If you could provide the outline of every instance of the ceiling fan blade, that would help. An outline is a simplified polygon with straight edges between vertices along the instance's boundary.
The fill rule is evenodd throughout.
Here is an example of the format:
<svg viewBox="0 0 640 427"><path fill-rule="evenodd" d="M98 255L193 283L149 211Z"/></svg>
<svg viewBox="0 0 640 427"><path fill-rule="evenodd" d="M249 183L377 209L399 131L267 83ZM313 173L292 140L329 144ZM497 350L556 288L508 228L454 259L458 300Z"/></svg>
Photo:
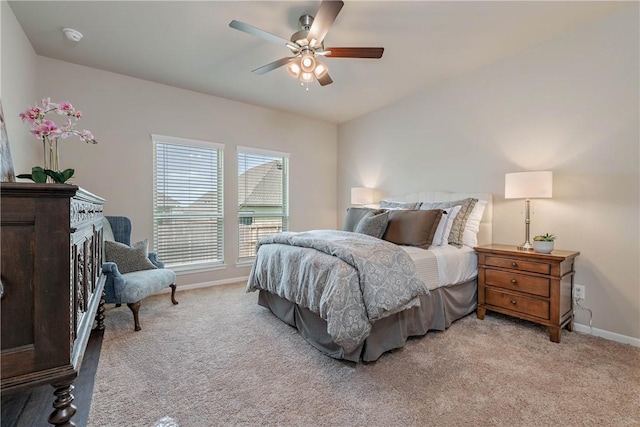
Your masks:
<svg viewBox="0 0 640 427"><path fill-rule="evenodd" d="M275 69L287 64L288 63L292 60L296 58L295 56L293 57L285 57L273 62L253 70L251 71L256 73L257 74L264 74Z"/></svg>
<svg viewBox="0 0 640 427"><path fill-rule="evenodd" d="M268 41L281 45L295 47L295 44L283 38L252 26L248 24L239 21L233 20L229 24L230 27L261 38Z"/></svg>
<svg viewBox="0 0 640 427"><path fill-rule="evenodd" d="M325 57L356 58L367 58L378 59L382 57L385 48L379 47L360 47L356 48L352 47L328 47L324 50L331 52L327 54L326 53Z"/></svg>
<svg viewBox="0 0 640 427"><path fill-rule="evenodd" d="M318 81L322 87L323 86L333 83L333 81L327 72L325 75L320 78L318 78Z"/></svg>
<svg viewBox="0 0 640 427"><path fill-rule="evenodd" d="M344 4L343 1L334 1L324 0L321 4L319 9L308 32L307 40L311 46L319 45L324 39L329 29L333 23Z"/></svg>

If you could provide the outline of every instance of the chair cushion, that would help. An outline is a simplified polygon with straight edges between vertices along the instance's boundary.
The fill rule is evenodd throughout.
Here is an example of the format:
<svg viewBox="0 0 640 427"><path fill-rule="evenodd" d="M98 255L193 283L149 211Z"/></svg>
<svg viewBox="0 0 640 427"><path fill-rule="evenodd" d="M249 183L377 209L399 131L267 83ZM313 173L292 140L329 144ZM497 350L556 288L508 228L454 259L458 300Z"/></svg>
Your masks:
<svg viewBox="0 0 640 427"><path fill-rule="evenodd" d="M105 258L106 262L112 262L116 263L121 274L129 273L135 271L148 270L157 268L148 258L148 241L137 242L131 247L122 243L105 240L104 244L105 252Z"/></svg>
<svg viewBox="0 0 640 427"><path fill-rule="evenodd" d="M154 269L127 273L122 275L126 281L126 285L122 291L120 298L121 303L133 303L141 300L175 283L176 276L174 271L167 269Z"/></svg>

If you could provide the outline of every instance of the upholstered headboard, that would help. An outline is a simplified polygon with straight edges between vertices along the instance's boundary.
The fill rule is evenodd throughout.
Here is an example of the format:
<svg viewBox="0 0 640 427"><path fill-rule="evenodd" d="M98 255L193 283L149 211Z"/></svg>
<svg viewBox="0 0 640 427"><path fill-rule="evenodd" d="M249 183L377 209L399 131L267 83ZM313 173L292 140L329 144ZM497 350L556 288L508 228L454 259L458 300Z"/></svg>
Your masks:
<svg viewBox="0 0 640 427"><path fill-rule="evenodd" d="M442 202L458 200L468 198L474 198L487 201L487 202L479 228L478 237L478 245L492 244L492 235L493 197L491 193L463 193L440 191L422 191L424 192L412 193L405 196L384 197L384 200L410 202Z"/></svg>

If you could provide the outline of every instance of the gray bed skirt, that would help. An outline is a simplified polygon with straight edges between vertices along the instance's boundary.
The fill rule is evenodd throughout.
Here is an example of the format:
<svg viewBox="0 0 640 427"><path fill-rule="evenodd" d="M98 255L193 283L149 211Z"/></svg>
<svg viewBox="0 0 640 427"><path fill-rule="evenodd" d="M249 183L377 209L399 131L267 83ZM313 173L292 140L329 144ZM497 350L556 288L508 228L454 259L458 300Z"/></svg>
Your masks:
<svg viewBox="0 0 640 427"><path fill-rule="evenodd" d="M452 322L465 316L475 310L477 305L477 279L475 278L463 283L441 287L421 297L421 306L412 308L377 321L373 323L371 333L361 345L350 353L345 353L342 347L335 344L327 332L327 324L318 315L283 298L264 290L259 291L258 304L268 308L281 320L297 329L305 340L322 352L334 358L357 362L361 361L368 362L377 360L383 353L403 346L409 337L425 335L430 329L442 331L450 326Z"/></svg>

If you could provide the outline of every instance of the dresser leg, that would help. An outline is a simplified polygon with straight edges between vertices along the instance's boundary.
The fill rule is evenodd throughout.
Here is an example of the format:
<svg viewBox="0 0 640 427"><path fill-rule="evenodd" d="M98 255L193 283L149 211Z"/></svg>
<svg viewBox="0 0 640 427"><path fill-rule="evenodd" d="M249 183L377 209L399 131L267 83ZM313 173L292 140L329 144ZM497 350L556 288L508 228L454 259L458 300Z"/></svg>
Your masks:
<svg viewBox="0 0 640 427"><path fill-rule="evenodd" d="M54 410L49 417L49 423L58 426L75 426L75 424L70 420L76 412L77 408L73 404L74 397L72 393L74 387L72 384L76 378L62 382L59 382L51 385L55 388L54 394L56 398L53 404Z"/></svg>
<svg viewBox="0 0 640 427"><path fill-rule="evenodd" d="M479 307L477 309L477 318L481 320L483 320L485 316L485 312L486 312L485 308Z"/></svg>
<svg viewBox="0 0 640 427"><path fill-rule="evenodd" d="M560 342L560 338L561 330L559 326L548 326L550 339L553 342L559 343Z"/></svg>
<svg viewBox="0 0 640 427"><path fill-rule="evenodd" d="M101 297L98 308L96 314L96 319L95 317L97 324L96 329L99 330L104 330L104 324L105 314L104 316L105 308L105 292L103 291L101 295Z"/></svg>

